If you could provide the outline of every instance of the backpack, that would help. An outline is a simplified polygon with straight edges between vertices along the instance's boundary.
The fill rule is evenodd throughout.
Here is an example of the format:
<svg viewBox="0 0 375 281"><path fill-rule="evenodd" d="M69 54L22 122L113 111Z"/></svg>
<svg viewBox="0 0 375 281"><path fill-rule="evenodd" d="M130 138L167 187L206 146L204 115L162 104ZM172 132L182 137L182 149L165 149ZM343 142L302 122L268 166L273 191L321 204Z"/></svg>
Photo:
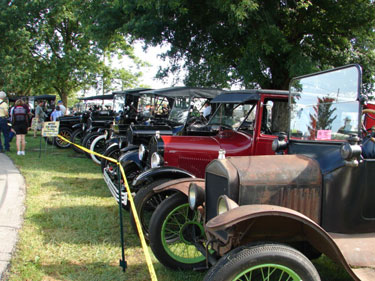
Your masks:
<svg viewBox="0 0 375 281"><path fill-rule="evenodd" d="M22 106L16 106L13 111L13 116L12 118L14 122L26 122L27 120L27 110Z"/></svg>

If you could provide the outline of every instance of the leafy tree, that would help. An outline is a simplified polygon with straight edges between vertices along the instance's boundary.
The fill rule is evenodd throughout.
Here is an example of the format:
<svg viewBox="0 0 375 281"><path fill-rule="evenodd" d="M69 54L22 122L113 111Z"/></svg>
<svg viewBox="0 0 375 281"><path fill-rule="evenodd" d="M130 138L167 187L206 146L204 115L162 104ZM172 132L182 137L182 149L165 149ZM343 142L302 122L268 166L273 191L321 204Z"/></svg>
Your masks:
<svg viewBox="0 0 375 281"><path fill-rule="evenodd" d="M358 63L363 66L366 89L371 89L375 72L374 59L374 47L375 5L372 0L319 0L315 1L305 0L152 0L98 1L98 12L93 28L103 41L113 32L120 31L134 39L143 39L146 45L169 43L172 48L164 55L173 59L173 63L167 68L160 71L158 76L162 77L179 70L179 62L189 72L184 82L189 85L212 86L227 86L238 82L245 87L255 87L283 89L287 88L291 77L350 63Z"/></svg>
<svg viewBox="0 0 375 281"><path fill-rule="evenodd" d="M335 115L336 108L332 108L333 103L336 99L329 97L322 97L324 98L317 97L317 105L313 105L314 114L309 114L310 120L310 124L308 127L309 135L314 139L316 135L317 130L331 130L333 121L338 117Z"/></svg>
<svg viewBox="0 0 375 281"><path fill-rule="evenodd" d="M0 82L4 89L22 94L48 93L52 91L58 94L67 105L67 97L79 90L96 84L99 78L109 82L114 73L110 66L105 65L103 58L118 52L122 55L127 55L136 60L131 47L126 42L125 38L112 33L111 38L106 38L105 43L99 44L95 41L88 27L92 24L90 19L91 1L65 0L42 0L38 1L0 1L1 14L0 29L5 36L0 39L0 58L2 58L3 66L1 70L2 78ZM136 83L137 75L128 74L129 86Z"/></svg>

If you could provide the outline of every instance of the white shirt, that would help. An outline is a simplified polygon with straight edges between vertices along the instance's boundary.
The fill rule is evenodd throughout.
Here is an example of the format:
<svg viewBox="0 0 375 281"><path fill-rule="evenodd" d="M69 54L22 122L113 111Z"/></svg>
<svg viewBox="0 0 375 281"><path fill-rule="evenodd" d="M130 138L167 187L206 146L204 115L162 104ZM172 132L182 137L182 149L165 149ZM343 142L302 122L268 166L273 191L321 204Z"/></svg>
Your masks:
<svg viewBox="0 0 375 281"><path fill-rule="evenodd" d="M203 117L204 117L208 116L211 112L211 105L208 106L203 109Z"/></svg>
<svg viewBox="0 0 375 281"><path fill-rule="evenodd" d="M66 107L62 104L58 104L60 108L61 113L62 111L62 115L63 117L66 113Z"/></svg>

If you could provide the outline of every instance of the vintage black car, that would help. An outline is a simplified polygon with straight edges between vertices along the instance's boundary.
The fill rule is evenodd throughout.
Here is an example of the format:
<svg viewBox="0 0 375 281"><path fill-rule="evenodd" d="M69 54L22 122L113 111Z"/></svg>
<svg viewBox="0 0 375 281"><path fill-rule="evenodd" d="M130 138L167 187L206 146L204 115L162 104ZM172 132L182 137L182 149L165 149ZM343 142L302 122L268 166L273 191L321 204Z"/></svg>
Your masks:
<svg viewBox="0 0 375 281"><path fill-rule="evenodd" d="M90 145L90 149L106 156L117 159L120 154L120 149L128 145L127 136L127 130L131 124L145 124L153 120L161 120L167 117L163 114L159 114L159 108L172 102L172 100L167 97L159 97L152 94L148 93L150 89L141 88L137 88L113 93L114 97L113 103L114 117L109 129L107 129L103 132L98 132L91 142ZM107 166L108 162L105 158L101 159L92 154L91 157L94 162L103 166Z"/></svg>
<svg viewBox="0 0 375 281"><path fill-rule="evenodd" d="M191 268L204 266L206 261L213 266L206 275L205 280L299 280L320 281L319 274L309 259L324 254L342 266L354 280L375 280L375 206L373 202L375 195L373 186L375 164L375 149L372 131L362 126L361 117L375 112L366 108L367 97L361 93L361 69L357 64L293 79L290 85L289 106L289 129L287 134L281 134L272 146L281 155L267 156L233 157L212 161L206 169L205 180L178 181L167 183L161 189L177 189L181 191L163 201L153 214L150 224L150 243L155 256L164 264L173 268Z"/></svg>
<svg viewBox="0 0 375 281"><path fill-rule="evenodd" d="M128 146L122 149L122 153L119 159L124 168L128 181L131 185L133 179L145 169L148 169L146 158L150 159L152 153L148 154L146 147L152 138L156 135L185 135L189 131L195 131L197 127L199 128L201 123L205 123L208 121L200 115L200 111L206 101L211 99L224 91L219 89L188 87L173 87L148 91L144 92L152 95L173 98L173 104L167 119L158 120L152 119L148 124L131 125L127 132L127 136ZM108 187L114 197L118 200L118 179L116 170L113 170L111 166L107 167L103 164L103 174ZM127 204L126 194L124 193L123 203ZM138 157L143 150L142 157Z"/></svg>

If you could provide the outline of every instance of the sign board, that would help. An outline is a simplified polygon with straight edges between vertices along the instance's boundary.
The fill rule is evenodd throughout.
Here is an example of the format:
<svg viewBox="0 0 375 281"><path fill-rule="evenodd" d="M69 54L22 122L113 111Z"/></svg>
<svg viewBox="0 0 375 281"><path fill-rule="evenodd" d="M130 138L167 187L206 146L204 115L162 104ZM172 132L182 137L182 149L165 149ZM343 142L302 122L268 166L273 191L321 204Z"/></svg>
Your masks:
<svg viewBox="0 0 375 281"><path fill-rule="evenodd" d="M59 121L54 121L56 122L45 122L43 123L42 134L43 137L56 137L59 133Z"/></svg>

